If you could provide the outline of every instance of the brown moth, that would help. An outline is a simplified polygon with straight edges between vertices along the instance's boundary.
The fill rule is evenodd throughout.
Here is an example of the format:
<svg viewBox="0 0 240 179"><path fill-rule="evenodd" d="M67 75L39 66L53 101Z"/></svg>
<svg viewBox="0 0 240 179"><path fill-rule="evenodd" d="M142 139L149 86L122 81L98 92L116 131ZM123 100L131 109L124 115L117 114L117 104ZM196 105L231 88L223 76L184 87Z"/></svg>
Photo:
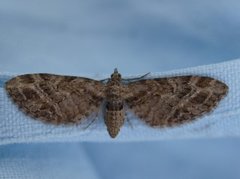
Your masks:
<svg viewBox="0 0 240 179"><path fill-rule="evenodd" d="M116 68L109 79L99 81L82 77L64 76L49 74L29 74L18 76L6 82L6 89L9 95L12 99L26 114L50 123L58 124L77 123L88 117L93 113L97 113L100 109L101 104L104 104L104 118L110 137L115 138L124 122L126 109L128 108L138 116L143 121L147 124L153 127L157 127L174 126L185 122L189 122L213 110L222 98L227 94L228 86L220 81L209 77L197 76L181 76L161 78L147 79L142 78L129 80L122 79Z"/></svg>

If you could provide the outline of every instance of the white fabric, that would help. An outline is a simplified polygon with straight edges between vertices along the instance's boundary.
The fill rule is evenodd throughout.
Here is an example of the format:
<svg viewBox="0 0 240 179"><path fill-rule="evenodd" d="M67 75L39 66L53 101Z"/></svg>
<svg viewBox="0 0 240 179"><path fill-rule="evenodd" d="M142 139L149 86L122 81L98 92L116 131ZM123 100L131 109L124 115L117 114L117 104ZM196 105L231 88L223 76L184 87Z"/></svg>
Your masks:
<svg viewBox="0 0 240 179"><path fill-rule="evenodd" d="M126 122L125 123L116 139L111 139L108 134L102 117L95 122L89 127L83 130L82 125L66 126L58 126L47 124L37 120L33 120L20 111L18 109L11 101L8 97L4 88L4 82L12 77L11 75L2 73L0 76L0 144L4 144L28 142L42 142L59 141L63 142L68 141L120 141L143 141L187 138L212 137L240 136L240 124L239 115L240 111L239 107L240 103L239 97L240 93L240 59L222 63L197 67L160 73L153 73L147 77L152 78L165 76L186 75L197 75L210 76L225 82L229 87L229 92L226 98L222 100L217 108L211 113L191 123L182 125L178 127L158 129L153 129L134 117L129 118L131 125Z"/></svg>

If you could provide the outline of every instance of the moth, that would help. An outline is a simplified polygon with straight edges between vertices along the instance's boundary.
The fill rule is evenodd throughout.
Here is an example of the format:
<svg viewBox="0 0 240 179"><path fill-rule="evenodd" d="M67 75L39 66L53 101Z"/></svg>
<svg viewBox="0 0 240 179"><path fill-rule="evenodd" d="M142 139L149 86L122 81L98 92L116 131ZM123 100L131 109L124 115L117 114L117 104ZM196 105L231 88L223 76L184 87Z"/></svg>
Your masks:
<svg viewBox="0 0 240 179"><path fill-rule="evenodd" d="M228 92L228 86L219 80L210 77L200 76L180 76L149 79L141 78L132 80L122 79L121 74L115 69L110 78L99 81L83 77L65 76L50 74L27 74L15 77L6 82L6 90L9 95L22 111L34 118L40 119L46 122L58 124L78 123L87 118L93 113L97 113L103 103L104 109L104 119L109 135L114 139L119 132L121 127L124 123L126 110L130 110L141 120L152 127L170 127L192 121L201 116L213 110L219 102Z"/></svg>

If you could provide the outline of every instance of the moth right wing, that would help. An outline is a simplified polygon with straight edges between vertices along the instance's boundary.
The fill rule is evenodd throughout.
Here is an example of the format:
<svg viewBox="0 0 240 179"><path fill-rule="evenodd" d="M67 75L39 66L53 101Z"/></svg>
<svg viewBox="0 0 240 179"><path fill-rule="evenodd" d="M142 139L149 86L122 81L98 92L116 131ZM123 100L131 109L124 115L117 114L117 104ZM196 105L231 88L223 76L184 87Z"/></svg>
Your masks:
<svg viewBox="0 0 240 179"><path fill-rule="evenodd" d="M44 121L51 123L59 124L64 123L76 123L87 117L93 113L97 112L104 98L104 84L98 81L91 79L79 77L66 76L47 74L28 74L24 75L18 76L6 82L6 89L9 95L16 104L27 114L35 118L38 118Z"/></svg>
<svg viewBox="0 0 240 179"><path fill-rule="evenodd" d="M142 80L134 82L129 83L126 87L125 100L130 109L142 120L151 126L157 126L159 127L176 125L191 121L202 115L207 113L213 110L221 99L225 96L228 90L227 85L215 79L209 77L193 76L178 76L180 77L159 78L146 80Z"/></svg>

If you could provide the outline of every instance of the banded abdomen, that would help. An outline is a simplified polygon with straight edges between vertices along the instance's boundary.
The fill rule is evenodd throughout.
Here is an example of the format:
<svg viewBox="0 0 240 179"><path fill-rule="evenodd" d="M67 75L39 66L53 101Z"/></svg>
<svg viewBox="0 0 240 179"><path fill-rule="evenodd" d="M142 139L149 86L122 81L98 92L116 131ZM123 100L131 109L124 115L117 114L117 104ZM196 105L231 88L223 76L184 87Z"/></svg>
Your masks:
<svg viewBox="0 0 240 179"><path fill-rule="evenodd" d="M124 112L125 114L123 107L123 102L119 100L115 100L117 101L108 101L106 105L105 118L105 123L110 136L113 138L115 138L119 132L120 131L120 127L123 125L124 121Z"/></svg>
<svg viewBox="0 0 240 179"><path fill-rule="evenodd" d="M110 80L107 86L106 94L106 98L105 117L105 124L106 124L109 135L113 138L115 138L119 132L122 125L123 125L124 121L124 116L125 114L123 104L122 90L122 86L120 82L118 81L112 81Z"/></svg>

